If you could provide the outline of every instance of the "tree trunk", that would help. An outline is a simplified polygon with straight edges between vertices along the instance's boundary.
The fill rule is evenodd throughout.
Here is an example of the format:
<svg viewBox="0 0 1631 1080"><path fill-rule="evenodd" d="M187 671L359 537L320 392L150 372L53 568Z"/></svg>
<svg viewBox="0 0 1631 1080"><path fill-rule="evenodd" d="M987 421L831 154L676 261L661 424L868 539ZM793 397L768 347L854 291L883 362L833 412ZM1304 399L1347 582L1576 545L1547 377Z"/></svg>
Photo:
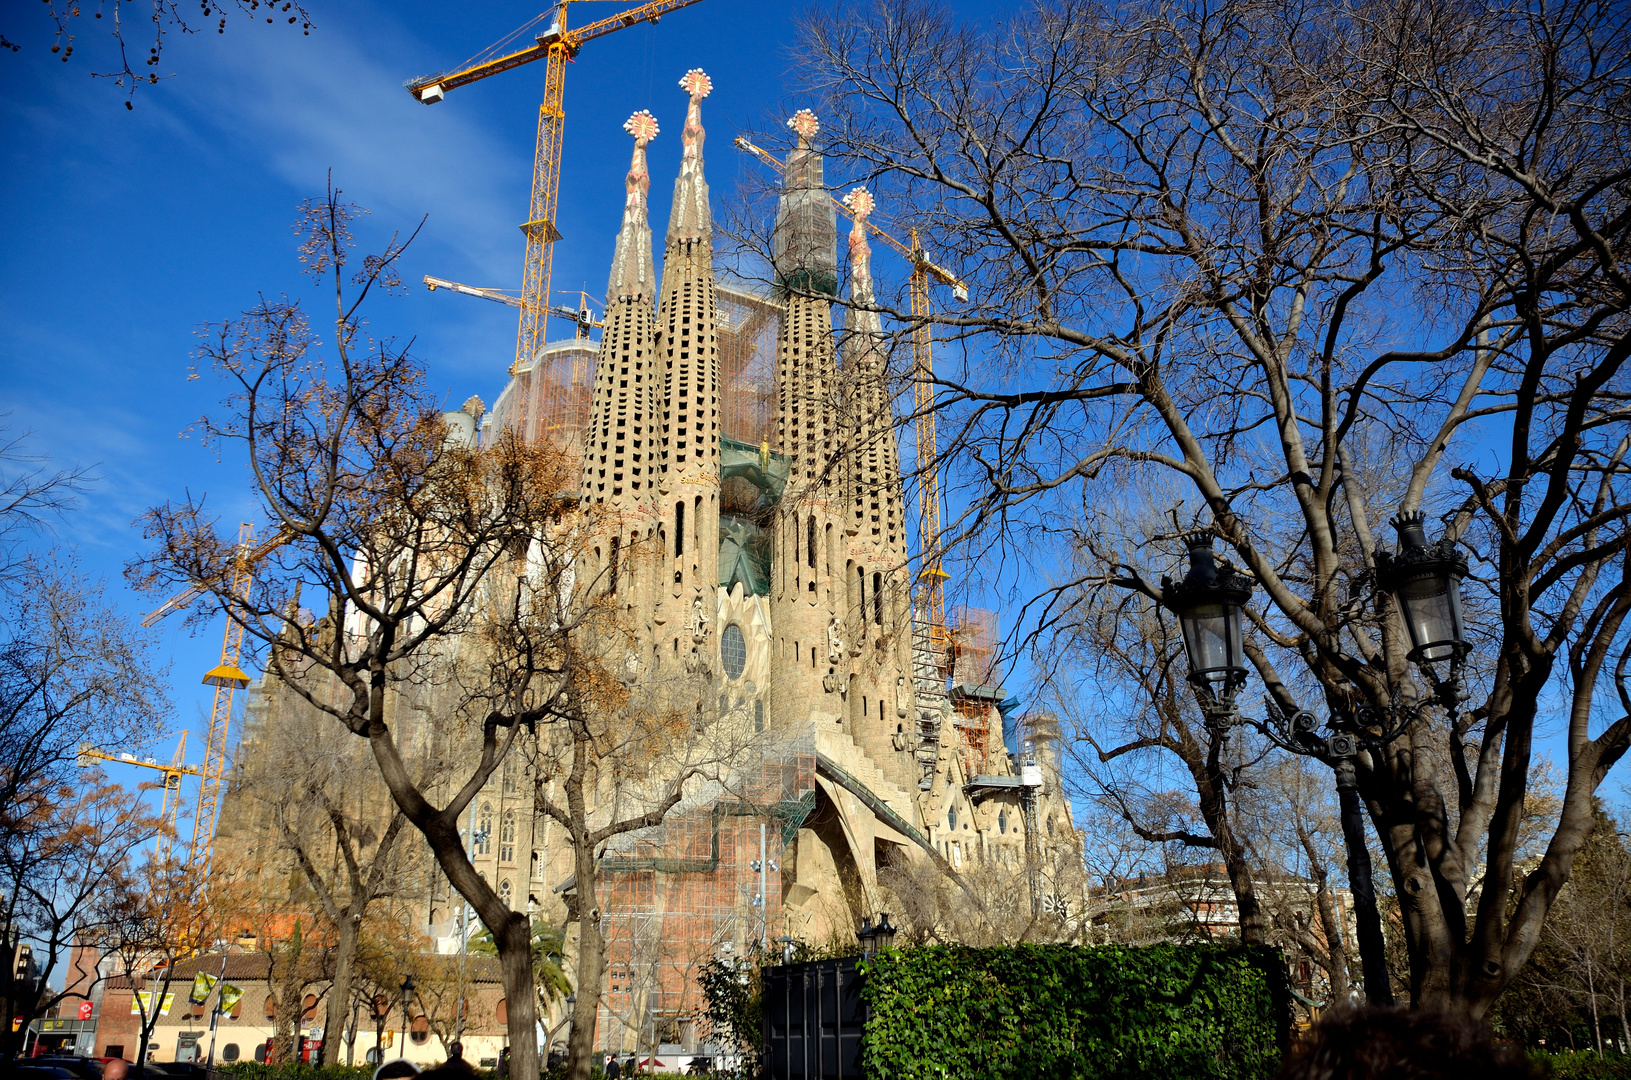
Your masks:
<svg viewBox="0 0 1631 1080"><path fill-rule="evenodd" d="M354 976L360 916L352 916L349 906L336 921L336 938L333 979L326 1010L323 1037L319 1051L320 1057L319 1065L337 1063L340 1038L344 1032L346 1019L351 1002L351 988Z"/></svg>
<svg viewBox="0 0 1631 1080"><path fill-rule="evenodd" d="M1209 763L1203 777L1197 777L1198 804L1209 831L1214 839L1235 896L1242 943L1249 945L1262 945L1266 938L1266 919L1256 892L1246 854L1234 835L1222 776L1216 766Z"/></svg>
<svg viewBox="0 0 1631 1080"><path fill-rule="evenodd" d="M507 1030L511 1053L510 1077L530 1078L539 1075L537 1039L537 999L532 968L530 919L524 912L512 912L502 926L494 929L493 936L498 950L505 996Z"/></svg>
<svg viewBox="0 0 1631 1080"><path fill-rule="evenodd" d="M268 1063L281 1064L293 1061L298 1047L298 1034L303 1012L301 991L303 984L299 974L300 955L298 949L288 958L288 969L278 986L277 1018L272 1049Z"/></svg>
<svg viewBox="0 0 1631 1080"><path fill-rule="evenodd" d="M601 933L595 874L594 853L586 842L575 845L576 902L579 930L576 996L568 1045L567 1073L569 1080L589 1080L594 1050L599 1003L605 964L605 943Z"/></svg>

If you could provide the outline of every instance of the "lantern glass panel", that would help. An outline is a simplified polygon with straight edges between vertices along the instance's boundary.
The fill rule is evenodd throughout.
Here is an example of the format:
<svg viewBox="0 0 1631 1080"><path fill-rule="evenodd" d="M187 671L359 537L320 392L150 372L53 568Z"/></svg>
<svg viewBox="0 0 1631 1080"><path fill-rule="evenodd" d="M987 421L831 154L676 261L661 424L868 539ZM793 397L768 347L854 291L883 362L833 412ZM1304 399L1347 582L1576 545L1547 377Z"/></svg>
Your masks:
<svg viewBox="0 0 1631 1080"><path fill-rule="evenodd" d="M1431 662L1451 659L1456 655L1464 639L1458 582L1451 576L1424 575L1402 582L1397 591L1412 644L1412 657L1420 661Z"/></svg>
<svg viewBox="0 0 1631 1080"><path fill-rule="evenodd" d="M1236 604L1209 603L1194 606L1181 614L1181 622L1192 675L1211 681L1225 681L1232 672L1244 670L1244 657L1241 645L1240 610Z"/></svg>

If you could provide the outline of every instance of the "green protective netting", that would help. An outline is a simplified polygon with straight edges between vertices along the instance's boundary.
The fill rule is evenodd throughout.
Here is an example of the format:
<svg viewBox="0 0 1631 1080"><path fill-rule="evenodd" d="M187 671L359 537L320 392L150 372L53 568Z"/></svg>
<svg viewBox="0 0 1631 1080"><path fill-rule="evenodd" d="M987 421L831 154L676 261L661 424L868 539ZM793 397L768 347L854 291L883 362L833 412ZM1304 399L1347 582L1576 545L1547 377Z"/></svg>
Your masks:
<svg viewBox="0 0 1631 1080"><path fill-rule="evenodd" d="M767 509L779 502L786 485L790 469L789 461L783 456L771 453L766 445L757 446L729 438L720 438L721 479L742 478L760 489L759 509Z"/></svg>
<svg viewBox="0 0 1631 1080"><path fill-rule="evenodd" d="M770 592L771 538L767 532L751 520L728 515L720 515L720 527L719 581L728 592L738 582L743 583L745 594L763 596Z"/></svg>

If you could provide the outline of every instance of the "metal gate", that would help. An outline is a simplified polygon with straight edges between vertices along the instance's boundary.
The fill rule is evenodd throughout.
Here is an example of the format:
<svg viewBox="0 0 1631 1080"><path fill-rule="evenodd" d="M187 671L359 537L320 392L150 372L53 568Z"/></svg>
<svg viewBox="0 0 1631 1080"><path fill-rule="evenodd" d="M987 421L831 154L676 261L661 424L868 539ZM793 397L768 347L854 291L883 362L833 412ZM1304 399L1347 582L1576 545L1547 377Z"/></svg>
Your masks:
<svg viewBox="0 0 1631 1080"><path fill-rule="evenodd" d="M857 970L856 958L845 958L766 968L763 975L763 1015L766 1069L771 1080L861 1080L860 1054L867 1011L859 995L863 977Z"/></svg>

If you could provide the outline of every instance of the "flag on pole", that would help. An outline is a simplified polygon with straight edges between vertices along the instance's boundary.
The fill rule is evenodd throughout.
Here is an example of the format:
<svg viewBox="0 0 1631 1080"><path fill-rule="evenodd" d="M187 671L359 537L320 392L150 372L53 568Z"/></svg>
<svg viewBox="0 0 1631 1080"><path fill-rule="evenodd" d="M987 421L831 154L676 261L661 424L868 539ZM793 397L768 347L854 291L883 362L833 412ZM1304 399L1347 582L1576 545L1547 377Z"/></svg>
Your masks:
<svg viewBox="0 0 1631 1080"><path fill-rule="evenodd" d="M188 1000L194 1004L204 1004L218 979L200 970L195 976Z"/></svg>
<svg viewBox="0 0 1631 1080"><path fill-rule="evenodd" d="M232 984L222 982L219 1003L219 1011L225 1013L231 1013L237 1006L244 994L242 989Z"/></svg>

